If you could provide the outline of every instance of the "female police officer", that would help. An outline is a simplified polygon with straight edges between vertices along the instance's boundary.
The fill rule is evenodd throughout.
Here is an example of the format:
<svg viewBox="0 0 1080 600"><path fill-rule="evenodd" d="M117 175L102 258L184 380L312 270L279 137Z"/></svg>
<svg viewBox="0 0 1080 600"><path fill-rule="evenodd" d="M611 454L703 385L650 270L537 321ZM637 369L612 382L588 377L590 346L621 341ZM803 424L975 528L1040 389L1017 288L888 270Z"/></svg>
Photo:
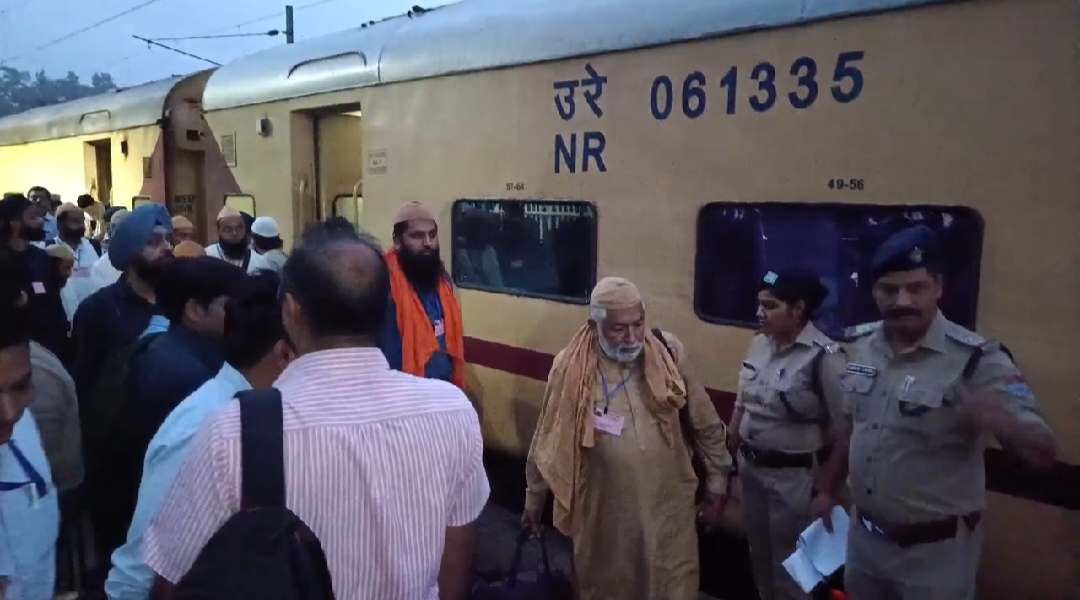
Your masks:
<svg viewBox="0 0 1080 600"><path fill-rule="evenodd" d="M740 374L735 409L729 429L734 451L740 456L741 511L750 546L755 580L761 600L792 600L807 598L781 565L794 550L799 535L809 523L809 505L814 488L813 471L817 455L828 448L833 437L831 423L840 423L843 396L839 378L845 366L842 350L809 321L829 292L815 276L792 271L770 272L765 275L758 294L758 316L762 330L752 339Z"/></svg>

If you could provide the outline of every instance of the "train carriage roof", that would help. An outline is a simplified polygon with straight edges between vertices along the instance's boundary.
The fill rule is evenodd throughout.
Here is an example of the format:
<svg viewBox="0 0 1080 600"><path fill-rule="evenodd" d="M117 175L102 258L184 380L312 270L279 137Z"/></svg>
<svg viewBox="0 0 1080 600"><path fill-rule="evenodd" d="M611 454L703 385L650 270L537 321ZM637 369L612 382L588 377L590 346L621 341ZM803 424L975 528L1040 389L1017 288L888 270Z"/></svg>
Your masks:
<svg viewBox="0 0 1080 600"><path fill-rule="evenodd" d="M274 48L228 63L211 76L204 94L204 109L211 111L376 85L606 53L728 35L741 32L959 0L464 0L457 3L392 18L358 28Z"/></svg>
<svg viewBox="0 0 1080 600"><path fill-rule="evenodd" d="M32 109L0 119L0 147L38 141L109 132L156 124L162 117L167 98L172 89L186 77L172 77L165 79L54 105Z"/></svg>

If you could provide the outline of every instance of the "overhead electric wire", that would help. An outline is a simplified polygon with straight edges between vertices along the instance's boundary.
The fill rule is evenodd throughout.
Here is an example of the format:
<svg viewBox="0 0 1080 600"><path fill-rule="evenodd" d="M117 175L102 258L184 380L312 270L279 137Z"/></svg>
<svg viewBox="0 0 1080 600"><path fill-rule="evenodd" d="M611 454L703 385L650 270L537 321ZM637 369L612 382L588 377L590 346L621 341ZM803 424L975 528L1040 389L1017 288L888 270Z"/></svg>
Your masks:
<svg viewBox="0 0 1080 600"><path fill-rule="evenodd" d="M231 34L205 35L200 35L180 37L171 37L151 38L155 41L174 41L197 40L210 39L231 38L248 37L275 36L279 35L282 31L275 29L264 32L239 33Z"/></svg>
<svg viewBox="0 0 1080 600"><path fill-rule="evenodd" d="M275 13L237 23L221 28L195 35L183 37L161 38L153 38L153 41L176 41L236 37L255 37L280 35L280 30L271 30L267 32L231 34L227 35L216 35L226 31L258 23L285 16L284 10ZM314 0L307 3L296 6L293 12L339 1L341 0ZM138 52L132 53L110 64L101 71L106 72L117 65L143 54L149 49L142 49ZM200 57L199 60L207 60Z"/></svg>
<svg viewBox="0 0 1080 600"><path fill-rule="evenodd" d="M218 67L222 66L221 63L181 50L160 43L154 40L141 37L136 35L132 35L133 38L145 42L149 45L154 45L173 52L211 64Z"/></svg>
<svg viewBox="0 0 1080 600"><path fill-rule="evenodd" d="M201 35L210 35L215 34L232 29L262 22L272 19L285 16L285 12L283 10L275 13L253 19L208 32ZM299 5L294 8L294 12L305 9L334 2L341 0L312 0L314 1Z"/></svg>
<svg viewBox="0 0 1080 600"><path fill-rule="evenodd" d="M116 20L143 8L156 3L161 0L145 0L137 5L77 30L33 48L23 53L0 60L0 64L19 59L34 53L51 47L66 41L108 23Z"/></svg>

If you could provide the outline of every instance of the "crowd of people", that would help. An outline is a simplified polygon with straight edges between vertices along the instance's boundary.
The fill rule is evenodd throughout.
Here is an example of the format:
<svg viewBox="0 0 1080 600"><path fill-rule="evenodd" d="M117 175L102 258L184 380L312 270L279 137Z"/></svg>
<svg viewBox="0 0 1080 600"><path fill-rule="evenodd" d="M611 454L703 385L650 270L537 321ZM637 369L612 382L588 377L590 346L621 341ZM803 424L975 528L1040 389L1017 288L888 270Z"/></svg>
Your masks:
<svg viewBox="0 0 1080 600"><path fill-rule="evenodd" d="M340 217L312 225L285 255L276 222L225 208L216 216L216 243L203 249L192 221L154 204L110 212L86 203L53 207L47 191L0 200L0 600L47 600L64 591L113 600L230 597L287 589L296 598L354 600L464 600L470 596L476 520L489 498L479 408L468 387L462 311L441 258L437 217L421 203L405 203L394 216L389 250ZM575 589L581 600L691 600L699 590L698 528L719 526L736 480L761 600L793 600L807 597L781 566L806 525L844 503L860 526L851 528L845 584L855 600L971 600L985 504L981 450L988 433L1036 466L1054 461L1054 440L1036 408L1034 395L1005 349L947 320L937 308L943 283L934 231L920 226L894 235L874 255L869 271L882 321L855 329L848 351L813 327L812 318L828 292L813 275L794 271L766 272L757 299L761 327L742 362L734 417L721 421L679 337L648 323L645 300L632 281L602 278L591 292L589 317L554 360L526 466L524 528L538 533L545 503L553 501L553 526L573 540ZM287 549L268 554L269 538Z"/></svg>

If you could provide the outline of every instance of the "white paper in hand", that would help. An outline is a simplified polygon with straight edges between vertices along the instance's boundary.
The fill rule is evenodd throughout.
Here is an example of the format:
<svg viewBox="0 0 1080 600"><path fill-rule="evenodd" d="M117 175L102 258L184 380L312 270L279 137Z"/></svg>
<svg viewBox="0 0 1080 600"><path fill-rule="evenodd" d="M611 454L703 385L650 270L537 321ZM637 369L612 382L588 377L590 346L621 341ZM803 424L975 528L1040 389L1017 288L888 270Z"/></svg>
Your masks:
<svg viewBox="0 0 1080 600"><path fill-rule="evenodd" d="M804 591L808 593L827 577L833 574L845 564L847 536L850 523L847 512L841 506L835 506L831 515L834 532L829 535L820 519L816 520L801 534L794 552L788 559L783 562L783 566Z"/></svg>

